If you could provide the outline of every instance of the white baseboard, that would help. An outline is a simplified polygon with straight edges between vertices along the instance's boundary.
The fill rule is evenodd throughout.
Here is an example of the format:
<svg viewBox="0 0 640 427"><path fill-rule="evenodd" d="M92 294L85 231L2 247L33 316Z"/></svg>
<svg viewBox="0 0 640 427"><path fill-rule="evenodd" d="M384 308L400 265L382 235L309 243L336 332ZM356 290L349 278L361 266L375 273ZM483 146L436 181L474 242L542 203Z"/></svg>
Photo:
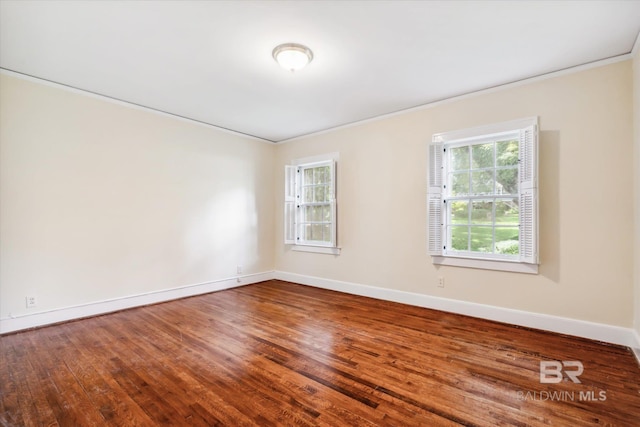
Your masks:
<svg viewBox="0 0 640 427"><path fill-rule="evenodd" d="M460 314L522 326L591 339L630 347L640 363L640 335L633 329L561 317L456 300L335 280L279 271L270 271L242 276L223 279L165 290L158 291L36 313L10 318L0 319L0 333L7 333L116 311L151 304L228 289L269 280L276 279L357 295Z"/></svg>
<svg viewBox="0 0 640 427"><path fill-rule="evenodd" d="M103 314L130 308L152 304L197 295L213 292L268 280L273 279L273 271L245 275L174 288L90 303L13 317L0 319L0 333L7 333L87 317Z"/></svg>
<svg viewBox="0 0 640 427"><path fill-rule="evenodd" d="M632 346L631 344L631 348L639 364L640 364L640 335L637 330L633 330L633 336L635 342Z"/></svg>
<svg viewBox="0 0 640 427"><path fill-rule="evenodd" d="M279 271L274 271L274 278L282 280L357 295L449 312L511 324L596 340L630 347L636 351L636 357L640 352L640 341L634 329L550 315L505 308L402 291L316 277Z"/></svg>

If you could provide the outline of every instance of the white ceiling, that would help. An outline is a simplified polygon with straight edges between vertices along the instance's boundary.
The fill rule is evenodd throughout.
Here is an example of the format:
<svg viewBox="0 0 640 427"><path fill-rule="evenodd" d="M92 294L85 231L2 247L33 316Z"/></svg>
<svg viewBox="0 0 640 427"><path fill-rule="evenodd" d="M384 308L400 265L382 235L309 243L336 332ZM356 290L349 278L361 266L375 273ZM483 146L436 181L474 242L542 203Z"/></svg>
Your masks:
<svg viewBox="0 0 640 427"><path fill-rule="evenodd" d="M318 1L150 1L152 2L0 1L0 67L276 142L510 82L629 53L640 31L640 1ZM294 74L281 69L271 58L272 48L284 42L299 42L312 48L315 58L307 68Z"/></svg>

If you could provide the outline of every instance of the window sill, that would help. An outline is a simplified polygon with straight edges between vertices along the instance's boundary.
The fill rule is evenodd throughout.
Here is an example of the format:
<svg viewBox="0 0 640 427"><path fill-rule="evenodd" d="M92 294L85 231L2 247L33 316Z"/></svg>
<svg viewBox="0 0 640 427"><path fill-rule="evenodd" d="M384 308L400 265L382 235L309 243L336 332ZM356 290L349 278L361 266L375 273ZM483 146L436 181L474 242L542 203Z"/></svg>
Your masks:
<svg viewBox="0 0 640 427"><path fill-rule="evenodd" d="M291 250L295 251L304 252L317 253L335 255L340 255L341 249L342 248L334 247L313 246L307 245L292 245Z"/></svg>
<svg viewBox="0 0 640 427"><path fill-rule="evenodd" d="M433 264L439 265L463 267L481 269L493 270L532 274L538 274L538 265L511 261L492 260L445 256L432 256L432 260Z"/></svg>

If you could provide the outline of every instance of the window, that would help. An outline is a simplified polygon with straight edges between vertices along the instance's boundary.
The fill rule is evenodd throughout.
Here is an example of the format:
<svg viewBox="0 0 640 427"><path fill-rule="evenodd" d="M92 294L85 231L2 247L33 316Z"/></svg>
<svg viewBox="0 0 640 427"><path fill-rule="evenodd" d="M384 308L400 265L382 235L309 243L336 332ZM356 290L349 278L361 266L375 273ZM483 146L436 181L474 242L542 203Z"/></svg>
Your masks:
<svg viewBox="0 0 640 427"><path fill-rule="evenodd" d="M429 151L428 238L429 251L436 264L454 265L536 273L538 264L537 241L538 210L537 205L537 117L478 128L434 135Z"/></svg>
<svg viewBox="0 0 640 427"><path fill-rule="evenodd" d="M295 161L293 165L285 165L285 204L284 208L285 232L285 244L295 245L293 250L338 254L336 234L336 191L335 166L337 154Z"/></svg>

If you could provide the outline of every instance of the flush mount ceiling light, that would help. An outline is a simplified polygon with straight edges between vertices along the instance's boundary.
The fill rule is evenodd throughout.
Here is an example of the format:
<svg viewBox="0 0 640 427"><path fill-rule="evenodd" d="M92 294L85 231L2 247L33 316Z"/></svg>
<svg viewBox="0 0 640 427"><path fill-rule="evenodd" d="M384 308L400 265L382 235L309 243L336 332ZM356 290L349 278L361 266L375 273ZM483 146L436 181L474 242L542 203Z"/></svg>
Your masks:
<svg viewBox="0 0 640 427"><path fill-rule="evenodd" d="M313 52L307 47L303 45L292 43L286 43L275 47L272 53L273 58L284 68L293 72L303 68L313 60Z"/></svg>

